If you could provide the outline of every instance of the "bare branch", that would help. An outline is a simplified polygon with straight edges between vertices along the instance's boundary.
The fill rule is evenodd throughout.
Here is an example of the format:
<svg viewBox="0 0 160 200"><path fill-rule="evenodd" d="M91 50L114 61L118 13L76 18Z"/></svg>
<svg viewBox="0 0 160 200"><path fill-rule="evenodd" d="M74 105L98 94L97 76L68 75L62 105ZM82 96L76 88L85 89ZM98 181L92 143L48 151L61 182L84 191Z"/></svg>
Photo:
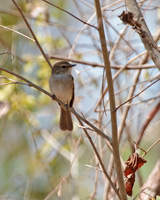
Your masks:
<svg viewBox="0 0 160 200"><path fill-rule="evenodd" d="M103 163L99 154L95 145L94 144L94 143L88 133L86 129L83 129L83 130L85 133L89 141L90 142L93 149L97 157L101 167L103 171L103 172L111 185L118 197L120 198L120 196L117 189L116 188L110 177L107 172ZM81 126L83 126L83 123L81 122L81 118L78 118L80 117L76 115L77 118Z"/></svg>
<svg viewBox="0 0 160 200"><path fill-rule="evenodd" d="M123 103L115 109L115 111L119 109L120 107L129 102L138 96L146 90L157 82L160 81L160 79L159 79L155 81L151 84L145 88L140 92L134 96Z"/></svg>
<svg viewBox="0 0 160 200"><path fill-rule="evenodd" d="M16 33L34 42L35 42L35 40L26 35L23 34L18 31L15 30L5 26L1 25L0 26L0 27L4 28L8 30Z"/></svg>
<svg viewBox="0 0 160 200"><path fill-rule="evenodd" d="M159 69L160 71L160 51L157 46L157 45L152 36L148 28L144 18L142 14L136 1L137 0L126 0L126 4L129 10L129 11L133 13L133 17L136 18L135 24L134 25L139 35L140 36L143 43L145 47L152 59L155 64ZM136 28L137 26L140 28Z"/></svg>
<svg viewBox="0 0 160 200"><path fill-rule="evenodd" d="M12 0L12 1L18 10L26 24L32 35L39 49L44 57L46 61L50 67L51 69L52 67L52 66L49 60L43 50L41 46L34 33L26 18L20 8L14 0Z"/></svg>
<svg viewBox="0 0 160 200"><path fill-rule="evenodd" d="M101 9L99 0L95 0L95 5L97 17L98 27L99 32L99 36L101 44L102 52L105 65L106 75L108 84L109 92L110 105L111 113L111 117L112 135L112 140L113 152L116 169L119 187L120 191L121 199L126 200L127 200L126 192L124 186L124 182L122 172L120 157L119 152L119 147L117 133L117 125L116 112L114 111L115 107L115 102L113 85L112 76L110 66L109 56L108 53L106 41L105 37L103 24L102 17Z"/></svg>
<svg viewBox="0 0 160 200"><path fill-rule="evenodd" d="M136 143L137 144L139 145L142 138L146 129L150 123L151 121L158 112L160 109L160 101L150 112L146 118L144 123L138 135L138 137Z"/></svg>
<svg viewBox="0 0 160 200"><path fill-rule="evenodd" d="M143 158L146 154L147 156L147 154L154 146L160 142L160 137L155 143L151 145L147 151L146 150L142 156Z"/></svg>
<svg viewBox="0 0 160 200"><path fill-rule="evenodd" d="M57 98L48 92L42 88L38 86L32 82L25 78L19 75L14 72L12 72L4 68L0 67L0 71L1 70L13 75L14 76L22 80L27 83L28 83L28 86L31 87L32 87L42 92L50 97L54 100L63 105L64 106L66 105ZM87 124L93 129L94 129L96 133L100 135L106 139L110 142L111 142L111 138L105 134L100 130L97 128L92 124L84 118L77 113L76 112L74 109L75 108L69 108L72 113L77 117L78 116L81 120Z"/></svg>
<svg viewBox="0 0 160 200"><path fill-rule="evenodd" d="M79 60L67 57L59 56L55 55L51 56L53 55L48 55L49 60L50 59L63 60L67 60L72 62L81 64L85 65L89 65L93 67L97 67L104 68L104 64L102 63L103 64L87 61ZM128 63L124 66L125 65L111 65L112 70L113 69L120 70L120 69L123 70L121 69L126 70L131 70L144 69L157 68L155 67L157 66L148 64L144 65L130 65L130 63Z"/></svg>
<svg viewBox="0 0 160 200"><path fill-rule="evenodd" d="M71 13L67 11L64 9L63 9L56 5L47 1L48 0L41 0L53 6L66 13L73 17L84 24L85 24L89 26L98 30L98 28L97 27L86 22L77 17Z"/></svg>

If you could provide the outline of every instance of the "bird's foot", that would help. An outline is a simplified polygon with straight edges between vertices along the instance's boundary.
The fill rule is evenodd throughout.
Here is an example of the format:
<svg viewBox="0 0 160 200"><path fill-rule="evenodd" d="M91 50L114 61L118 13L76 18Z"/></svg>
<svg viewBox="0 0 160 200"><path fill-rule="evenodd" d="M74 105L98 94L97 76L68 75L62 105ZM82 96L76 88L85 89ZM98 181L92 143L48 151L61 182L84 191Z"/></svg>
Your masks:
<svg viewBox="0 0 160 200"><path fill-rule="evenodd" d="M62 104L63 109L66 111L68 111L69 107L68 104L64 104L63 106Z"/></svg>
<svg viewBox="0 0 160 200"><path fill-rule="evenodd" d="M68 104L69 103L65 104L65 107L68 111L69 107Z"/></svg>
<svg viewBox="0 0 160 200"><path fill-rule="evenodd" d="M53 93L52 98L54 101L56 96L54 94Z"/></svg>

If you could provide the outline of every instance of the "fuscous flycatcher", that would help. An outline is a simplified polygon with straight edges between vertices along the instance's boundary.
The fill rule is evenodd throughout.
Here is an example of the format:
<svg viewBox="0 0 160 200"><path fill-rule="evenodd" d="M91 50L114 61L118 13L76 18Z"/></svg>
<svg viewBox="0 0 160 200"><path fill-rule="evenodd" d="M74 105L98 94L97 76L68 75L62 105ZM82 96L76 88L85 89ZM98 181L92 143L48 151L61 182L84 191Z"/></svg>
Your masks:
<svg viewBox="0 0 160 200"><path fill-rule="evenodd" d="M70 64L69 62L65 61L61 61L54 64L54 66L52 68L52 73L49 82L50 90L52 94L53 94L67 106L60 105L60 128L63 130L67 130L72 131L73 129L73 124L71 114L69 110L66 108L72 107L74 99L74 80L71 74L71 68L75 66L75 64Z"/></svg>

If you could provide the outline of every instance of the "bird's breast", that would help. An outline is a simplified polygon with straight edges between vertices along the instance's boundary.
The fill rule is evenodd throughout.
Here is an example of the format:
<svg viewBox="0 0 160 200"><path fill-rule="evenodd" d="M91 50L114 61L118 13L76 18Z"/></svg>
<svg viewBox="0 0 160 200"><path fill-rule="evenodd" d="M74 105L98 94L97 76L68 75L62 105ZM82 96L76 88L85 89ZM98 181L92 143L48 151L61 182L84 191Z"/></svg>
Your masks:
<svg viewBox="0 0 160 200"><path fill-rule="evenodd" d="M57 95L55 96L59 99L64 103L67 104L71 101L73 93L74 86L73 85L73 79L71 75L69 74L70 75L55 74L50 77L49 84L51 93Z"/></svg>

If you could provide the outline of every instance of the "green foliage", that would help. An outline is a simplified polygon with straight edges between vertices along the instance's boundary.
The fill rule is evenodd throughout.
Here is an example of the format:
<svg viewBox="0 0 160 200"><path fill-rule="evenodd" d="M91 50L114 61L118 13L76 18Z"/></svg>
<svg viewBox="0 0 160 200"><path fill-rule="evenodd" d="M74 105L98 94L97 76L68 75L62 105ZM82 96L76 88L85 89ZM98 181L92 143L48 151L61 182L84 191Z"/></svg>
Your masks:
<svg viewBox="0 0 160 200"><path fill-rule="evenodd" d="M1 21L2 25L8 26L15 25L18 23L19 19L19 17L7 14L1 14Z"/></svg>

